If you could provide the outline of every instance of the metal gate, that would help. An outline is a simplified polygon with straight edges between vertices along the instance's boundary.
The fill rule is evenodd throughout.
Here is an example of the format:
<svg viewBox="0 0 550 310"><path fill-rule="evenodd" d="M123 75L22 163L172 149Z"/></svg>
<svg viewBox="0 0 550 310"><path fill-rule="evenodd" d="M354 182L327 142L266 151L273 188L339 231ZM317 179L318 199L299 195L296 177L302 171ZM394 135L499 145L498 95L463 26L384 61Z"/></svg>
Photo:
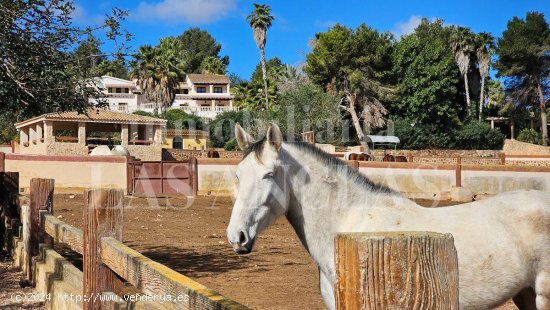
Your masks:
<svg viewBox="0 0 550 310"><path fill-rule="evenodd" d="M128 193L138 195L178 194L185 195L196 195L197 190L196 181L196 159L192 159L179 161L135 161L129 163Z"/></svg>

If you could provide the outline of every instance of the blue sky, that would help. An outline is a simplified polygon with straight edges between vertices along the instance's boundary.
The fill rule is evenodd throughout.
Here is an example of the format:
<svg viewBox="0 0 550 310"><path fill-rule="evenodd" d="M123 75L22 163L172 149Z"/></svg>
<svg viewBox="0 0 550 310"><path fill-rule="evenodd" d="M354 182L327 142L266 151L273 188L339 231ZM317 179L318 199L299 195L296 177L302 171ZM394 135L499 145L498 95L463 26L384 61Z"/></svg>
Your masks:
<svg viewBox="0 0 550 310"><path fill-rule="evenodd" d="M447 24L455 24L469 27L476 32L487 31L498 37L506 27L507 21L514 16L524 17L528 11L542 11L550 22L550 0L467 0L457 1L435 0L384 0L313 1L285 0L261 1L257 2L271 5L275 21L269 30L265 57L280 57L283 62L298 65L304 62L305 54L309 51L308 42L319 32L323 32L336 23L340 23L353 28L363 22L370 26L382 31L389 31L398 36L411 32L423 17L444 19ZM147 0L139 1L121 0L115 1L104 0L92 1L76 0L76 9L73 15L76 22L82 24L95 24L114 6L129 11L130 15L124 23L124 27L135 36L130 44L134 49L146 43L156 45L162 37L179 34L191 27L198 27L208 30L222 45L221 55L229 55L230 59L229 71L248 79L259 60L259 53L252 37L252 32L245 18L251 10L253 1L235 0Z"/></svg>

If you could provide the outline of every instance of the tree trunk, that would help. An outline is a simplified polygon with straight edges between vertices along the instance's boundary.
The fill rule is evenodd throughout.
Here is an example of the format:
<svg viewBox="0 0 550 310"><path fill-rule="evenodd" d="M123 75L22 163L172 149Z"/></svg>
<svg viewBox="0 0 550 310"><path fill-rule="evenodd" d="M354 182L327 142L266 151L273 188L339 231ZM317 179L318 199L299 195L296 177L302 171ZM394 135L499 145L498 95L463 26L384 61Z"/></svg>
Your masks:
<svg viewBox="0 0 550 310"><path fill-rule="evenodd" d="M485 80L485 76L483 76L481 80L481 89L480 94L479 111L479 115L478 120L481 121L482 121L482 117L484 98L484 94Z"/></svg>
<svg viewBox="0 0 550 310"><path fill-rule="evenodd" d="M470 107L471 107L469 91L468 78L468 73L464 74L465 91L466 95L467 107L467 114L471 113L470 112Z"/></svg>
<svg viewBox="0 0 550 310"><path fill-rule="evenodd" d="M265 108L268 109L269 107L268 89L267 74L266 64L265 55L265 51L264 49L260 49L261 61L262 72L264 85L265 101Z"/></svg>
<svg viewBox="0 0 550 310"><path fill-rule="evenodd" d="M542 142L543 146L547 146L548 144L547 120L546 115L545 101L544 96L542 91L542 87L540 83L538 83L537 88L539 97L539 101L541 112L541 124Z"/></svg>
<svg viewBox="0 0 550 310"><path fill-rule="evenodd" d="M360 143L363 147L365 152L369 152L369 148L367 143L365 143L364 134L360 124L360 122L355 109L355 98L353 95L349 94L350 95L346 95L347 100L349 105L347 109L349 113L350 113L352 117L352 121L358 138Z"/></svg>

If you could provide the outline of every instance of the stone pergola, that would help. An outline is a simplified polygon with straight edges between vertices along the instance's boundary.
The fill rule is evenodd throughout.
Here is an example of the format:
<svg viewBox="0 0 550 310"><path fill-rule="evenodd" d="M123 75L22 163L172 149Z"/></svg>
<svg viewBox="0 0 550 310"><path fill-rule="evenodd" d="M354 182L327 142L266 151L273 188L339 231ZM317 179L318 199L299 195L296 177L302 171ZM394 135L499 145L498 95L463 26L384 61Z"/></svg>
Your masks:
<svg viewBox="0 0 550 310"><path fill-rule="evenodd" d="M91 109L83 113L71 112L49 113L15 124L20 134L20 140L18 152L24 154L55 155L88 155L89 151L97 144L92 143L100 138L89 137L89 133L94 132L112 133L120 137L110 142L114 144L119 144L126 147L131 155L143 160L161 160L161 146L164 141L163 133L166 127L166 120L157 118L100 109Z"/></svg>

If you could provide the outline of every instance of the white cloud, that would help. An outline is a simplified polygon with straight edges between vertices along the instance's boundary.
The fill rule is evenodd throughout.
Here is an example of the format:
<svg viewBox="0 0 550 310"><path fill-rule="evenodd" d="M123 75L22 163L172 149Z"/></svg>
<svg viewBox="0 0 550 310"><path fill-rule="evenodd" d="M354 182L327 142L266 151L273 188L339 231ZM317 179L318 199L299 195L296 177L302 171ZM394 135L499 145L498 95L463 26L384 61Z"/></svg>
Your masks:
<svg viewBox="0 0 550 310"><path fill-rule="evenodd" d="M413 15L405 22L399 22L395 25L391 31L395 36L397 38L399 38L405 35L407 35L413 32L420 24L422 20L422 17Z"/></svg>
<svg viewBox="0 0 550 310"><path fill-rule="evenodd" d="M74 23L80 25L84 25L91 26L101 24L103 21L104 16L98 15L91 15L80 5L79 4L75 4L74 9L71 13L70 15Z"/></svg>
<svg viewBox="0 0 550 310"><path fill-rule="evenodd" d="M236 7L236 0L165 0L155 3L141 2L133 13L131 13L131 18L142 22L153 23L157 23L160 21L167 23L187 23L204 24L214 22L224 17Z"/></svg>

